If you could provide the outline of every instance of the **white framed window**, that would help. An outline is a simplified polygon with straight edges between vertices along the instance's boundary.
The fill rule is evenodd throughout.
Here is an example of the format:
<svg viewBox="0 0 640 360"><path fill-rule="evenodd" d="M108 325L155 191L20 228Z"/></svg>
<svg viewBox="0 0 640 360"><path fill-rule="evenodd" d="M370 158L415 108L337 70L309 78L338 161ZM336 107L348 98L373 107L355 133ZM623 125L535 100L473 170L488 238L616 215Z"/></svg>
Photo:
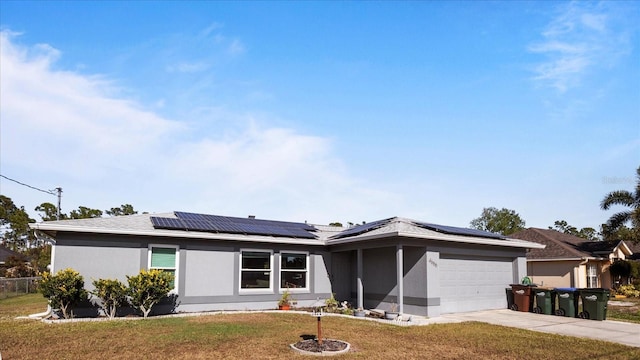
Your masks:
<svg viewBox="0 0 640 360"><path fill-rule="evenodd" d="M148 250L148 269L151 270L156 269L168 272L174 275L173 292L177 292L178 286L179 253L179 246L175 245L164 245L150 244Z"/></svg>
<svg viewBox="0 0 640 360"><path fill-rule="evenodd" d="M301 291L309 291L309 253L307 252L281 251L280 254L280 290L283 291L288 288L291 292Z"/></svg>
<svg viewBox="0 0 640 360"><path fill-rule="evenodd" d="M262 293L269 292L273 292L273 252L269 250L242 249L240 252L240 293L253 293L258 292Z"/></svg>
<svg viewBox="0 0 640 360"><path fill-rule="evenodd" d="M597 265L595 264L587 264L587 287L590 288L598 288L598 282Z"/></svg>

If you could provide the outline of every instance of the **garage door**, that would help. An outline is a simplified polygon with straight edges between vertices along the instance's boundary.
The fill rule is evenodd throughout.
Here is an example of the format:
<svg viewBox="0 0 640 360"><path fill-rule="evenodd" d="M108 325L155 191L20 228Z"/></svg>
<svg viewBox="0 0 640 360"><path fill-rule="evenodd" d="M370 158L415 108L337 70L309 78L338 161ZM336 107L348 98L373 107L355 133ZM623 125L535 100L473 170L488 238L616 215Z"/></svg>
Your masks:
<svg viewBox="0 0 640 360"><path fill-rule="evenodd" d="M505 288L513 282L513 270L512 259L500 258L481 258L475 257L471 258L451 257L441 254L439 272L440 276L441 296L441 313L449 313L506 308L506 301Z"/></svg>

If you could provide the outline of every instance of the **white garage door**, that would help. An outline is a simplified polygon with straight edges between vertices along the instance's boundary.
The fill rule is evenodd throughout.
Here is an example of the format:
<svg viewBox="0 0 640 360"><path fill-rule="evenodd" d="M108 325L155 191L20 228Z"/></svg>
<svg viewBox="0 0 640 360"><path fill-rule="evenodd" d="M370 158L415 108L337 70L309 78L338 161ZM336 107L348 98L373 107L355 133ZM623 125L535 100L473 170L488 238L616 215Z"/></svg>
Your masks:
<svg viewBox="0 0 640 360"><path fill-rule="evenodd" d="M472 258L450 257L442 255L440 259L440 266L439 270L441 291L441 313L449 313L506 308L506 299L505 288L513 282L513 270L512 259L498 258Z"/></svg>

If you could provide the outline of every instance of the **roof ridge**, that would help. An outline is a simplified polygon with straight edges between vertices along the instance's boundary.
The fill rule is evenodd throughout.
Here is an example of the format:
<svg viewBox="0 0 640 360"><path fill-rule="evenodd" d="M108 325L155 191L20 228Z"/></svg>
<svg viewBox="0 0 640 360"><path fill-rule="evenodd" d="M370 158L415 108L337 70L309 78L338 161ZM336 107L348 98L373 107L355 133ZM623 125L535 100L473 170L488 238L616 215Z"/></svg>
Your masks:
<svg viewBox="0 0 640 360"><path fill-rule="evenodd" d="M553 229L546 229L532 228L530 229L539 234L548 240L553 242L572 253L581 257L585 256L585 252L576 249L569 246L563 242L553 238L553 237L549 236L545 233L542 231L555 231L559 234L567 235L572 236L569 234L565 234ZM590 255L592 254L587 254Z"/></svg>

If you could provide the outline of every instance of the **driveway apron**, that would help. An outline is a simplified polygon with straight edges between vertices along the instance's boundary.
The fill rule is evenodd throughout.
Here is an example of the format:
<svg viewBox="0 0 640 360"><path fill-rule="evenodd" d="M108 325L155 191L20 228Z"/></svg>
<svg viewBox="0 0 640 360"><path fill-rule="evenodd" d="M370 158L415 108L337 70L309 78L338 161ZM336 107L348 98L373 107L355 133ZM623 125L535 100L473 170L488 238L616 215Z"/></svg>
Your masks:
<svg viewBox="0 0 640 360"><path fill-rule="evenodd" d="M507 309L501 309L466 313L446 314L440 317L441 322L452 322L475 321L542 332L609 341L635 347L640 347L640 324L609 320L600 321L550 315L545 315L512 311Z"/></svg>

